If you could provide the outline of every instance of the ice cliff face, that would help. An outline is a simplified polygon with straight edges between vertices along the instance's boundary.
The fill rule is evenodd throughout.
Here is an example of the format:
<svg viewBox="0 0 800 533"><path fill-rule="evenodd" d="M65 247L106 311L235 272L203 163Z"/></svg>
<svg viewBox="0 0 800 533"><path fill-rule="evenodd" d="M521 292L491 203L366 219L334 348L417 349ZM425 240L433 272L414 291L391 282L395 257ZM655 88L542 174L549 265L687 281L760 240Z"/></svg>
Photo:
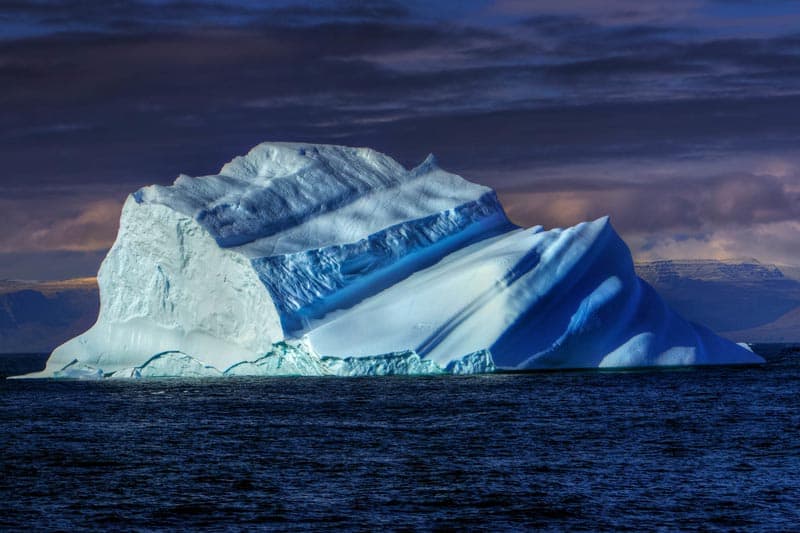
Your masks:
<svg viewBox="0 0 800 533"><path fill-rule="evenodd" d="M351 375L485 372L500 369L607 367L761 362L758 356L678 317L634 272L629 251L605 218L566 229L520 229L508 221L493 191L440 169L432 157L409 171L387 156L368 149L266 142L224 166L219 174L195 178L180 176L172 187L148 186L131 195L124 206L118 236L98 275L102 307L94 327L54 351L42 375L78 376Z"/></svg>

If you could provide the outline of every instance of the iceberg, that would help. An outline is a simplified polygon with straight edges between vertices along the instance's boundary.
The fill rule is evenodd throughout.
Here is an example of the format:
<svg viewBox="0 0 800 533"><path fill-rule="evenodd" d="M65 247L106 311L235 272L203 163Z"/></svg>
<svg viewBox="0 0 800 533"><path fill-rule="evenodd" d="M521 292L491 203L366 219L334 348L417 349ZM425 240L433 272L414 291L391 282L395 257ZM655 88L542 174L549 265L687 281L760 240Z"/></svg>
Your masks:
<svg viewBox="0 0 800 533"><path fill-rule="evenodd" d="M629 250L605 217L564 229L520 228L508 220L493 190L441 169L432 155L412 170L371 149L296 143L263 143L222 167L218 174L199 177L179 176L172 186L147 186L129 196L123 208L118 236L97 274L102 306L93 328L55 349L40 376L168 377L173 376L457 374L510 370L755 363L764 361L756 354L678 316L634 270Z"/></svg>

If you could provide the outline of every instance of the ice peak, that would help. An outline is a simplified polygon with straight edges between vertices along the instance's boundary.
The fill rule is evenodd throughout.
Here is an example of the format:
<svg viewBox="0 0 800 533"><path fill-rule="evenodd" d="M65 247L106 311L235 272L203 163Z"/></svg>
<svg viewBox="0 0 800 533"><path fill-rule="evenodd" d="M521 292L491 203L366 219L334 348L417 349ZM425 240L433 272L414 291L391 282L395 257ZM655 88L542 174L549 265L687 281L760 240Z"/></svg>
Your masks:
<svg viewBox="0 0 800 533"><path fill-rule="evenodd" d="M437 157L433 153L429 153L427 157L416 167L411 171L412 174L417 175L421 175L430 172L434 170L440 169Z"/></svg>
<svg viewBox="0 0 800 533"><path fill-rule="evenodd" d="M594 220L593 223L599 226L611 226L611 222L610 215L604 215Z"/></svg>
<svg viewBox="0 0 800 533"><path fill-rule="evenodd" d="M264 142L251 149L246 155L236 157L221 168L219 175L249 180L269 180L279 177L292 175L314 166L332 169L347 167L369 168L382 173L406 173L405 169L392 158L369 148L307 143L273 142Z"/></svg>
<svg viewBox="0 0 800 533"><path fill-rule="evenodd" d="M237 247L252 243L252 249L244 251L248 257L265 256L358 241L391 226L433 215L476 202L492 191L437 168L431 156L416 171L409 171L389 156L368 148L302 143L265 142L224 165L218 174L194 178L182 175L170 187L156 186L147 187L133 195L137 203L165 205L198 221L223 247Z"/></svg>

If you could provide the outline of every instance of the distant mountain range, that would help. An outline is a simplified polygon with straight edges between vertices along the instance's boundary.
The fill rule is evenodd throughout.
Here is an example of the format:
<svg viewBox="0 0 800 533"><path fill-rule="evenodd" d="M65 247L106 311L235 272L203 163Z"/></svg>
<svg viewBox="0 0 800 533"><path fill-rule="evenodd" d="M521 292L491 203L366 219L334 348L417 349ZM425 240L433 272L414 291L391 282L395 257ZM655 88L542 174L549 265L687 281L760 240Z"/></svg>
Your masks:
<svg viewBox="0 0 800 533"><path fill-rule="evenodd" d="M703 324L733 340L752 342L800 342L800 268L760 263L753 259L728 261L708 260L659 261L635 264L640 276L654 286L671 305L687 319Z"/></svg>
<svg viewBox="0 0 800 533"><path fill-rule="evenodd" d="M90 327L96 319L99 308L99 297L95 278L81 278L72 280L43 282L29 281L14 281L0 280L0 353L21 353L48 352L61 343Z"/></svg>
<svg viewBox="0 0 800 533"><path fill-rule="evenodd" d="M636 263L638 274L653 286L685 318L704 325L736 341L759 342L800 342L800 267L763 264L751 258L731 261L702 260L660 261ZM58 345L89 328L96 320L99 307L99 297L95 278L81 278L69 280L40 282L0 280L0 353L49 352Z"/></svg>

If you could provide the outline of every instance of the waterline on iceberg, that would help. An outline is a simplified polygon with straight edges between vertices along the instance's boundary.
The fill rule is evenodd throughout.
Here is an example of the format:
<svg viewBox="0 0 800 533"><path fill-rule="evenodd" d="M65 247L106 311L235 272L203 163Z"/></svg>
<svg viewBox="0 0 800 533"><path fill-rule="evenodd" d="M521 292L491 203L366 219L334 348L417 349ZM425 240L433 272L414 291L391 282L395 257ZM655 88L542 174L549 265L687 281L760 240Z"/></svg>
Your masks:
<svg viewBox="0 0 800 533"><path fill-rule="evenodd" d="M432 361L423 359L414 351L398 352L366 357L321 357L309 349L307 344L300 342L281 342L275 344L273 350L254 360L239 362L224 370L218 369L185 353L174 351L163 352L155 355L142 365L106 373L100 368L75 360L54 373L54 378L92 380L109 379L261 377L294 376L336 376L343 377L417 375L461 375L491 373L497 370L487 349L471 353L454 360L444 368Z"/></svg>

